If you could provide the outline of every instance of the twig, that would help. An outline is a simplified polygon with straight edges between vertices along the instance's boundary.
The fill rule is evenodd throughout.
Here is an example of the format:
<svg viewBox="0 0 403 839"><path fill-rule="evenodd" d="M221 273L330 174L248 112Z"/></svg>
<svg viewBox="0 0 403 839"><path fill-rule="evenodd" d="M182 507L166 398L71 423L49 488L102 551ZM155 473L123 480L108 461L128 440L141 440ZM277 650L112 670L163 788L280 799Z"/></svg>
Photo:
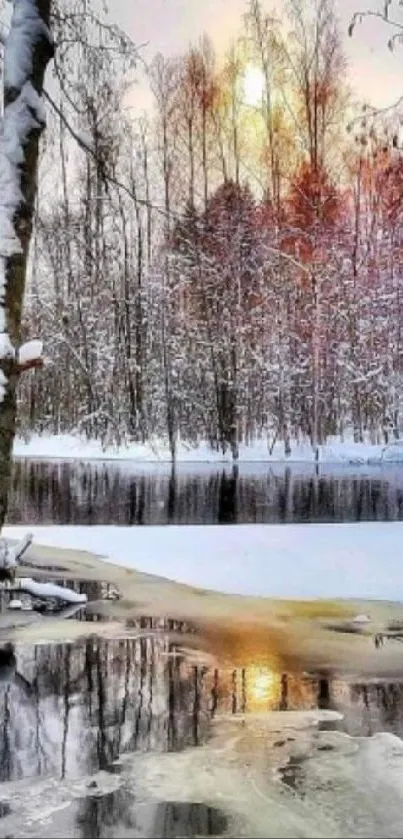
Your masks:
<svg viewBox="0 0 403 839"><path fill-rule="evenodd" d="M156 204L151 203L149 200L140 198L129 188L118 179L109 173L102 171L102 177L106 184L109 183L121 190L129 196L131 200L140 205L151 209L166 218L167 214L164 208ZM94 150L73 127L63 112L58 106L48 92L44 88L43 95L48 101L72 136L81 148L93 158L95 162L99 162ZM171 210L171 215L179 219L183 218L183 213L176 213Z"/></svg>

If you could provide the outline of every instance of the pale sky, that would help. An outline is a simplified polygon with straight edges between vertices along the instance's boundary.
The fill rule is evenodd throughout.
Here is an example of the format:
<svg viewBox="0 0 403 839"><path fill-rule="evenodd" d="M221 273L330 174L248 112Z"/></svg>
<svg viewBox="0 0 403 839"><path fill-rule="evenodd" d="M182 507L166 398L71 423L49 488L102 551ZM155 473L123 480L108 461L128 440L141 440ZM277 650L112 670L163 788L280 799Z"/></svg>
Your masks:
<svg viewBox="0 0 403 839"><path fill-rule="evenodd" d="M142 53L148 61L158 51L166 55L179 54L186 50L190 42L195 42L205 32L211 36L218 50L224 49L240 28L242 14L247 10L247 0L113 0L110 5L110 17L122 26L137 44L149 43ZM345 47L350 66L350 81L359 95L376 106L392 104L403 92L403 46L397 47L394 55L387 49L388 29L378 20L366 21L357 27L352 39L348 37L347 30L353 11L370 10L374 11L382 8L383 0L337 0L336 7L345 35ZM267 9L281 8L281 0L267 1Z"/></svg>

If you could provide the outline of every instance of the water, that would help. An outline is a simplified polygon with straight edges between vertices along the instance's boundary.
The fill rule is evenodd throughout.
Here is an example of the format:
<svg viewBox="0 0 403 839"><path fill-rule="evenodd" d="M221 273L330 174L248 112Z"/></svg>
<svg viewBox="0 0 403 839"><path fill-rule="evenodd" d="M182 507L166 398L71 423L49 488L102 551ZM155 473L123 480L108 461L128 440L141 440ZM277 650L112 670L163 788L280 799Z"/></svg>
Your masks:
<svg viewBox="0 0 403 839"><path fill-rule="evenodd" d="M366 737L385 730L403 737L403 682L382 680L360 682L337 676L275 671L251 660L244 668L193 665L172 640L171 630L180 631L180 627L143 617L132 630L149 630L146 637L101 638L94 635L63 643L19 643L3 645L0 660L0 839L7 837L109 839L159 837L163 839L254 835L226 800L191 797L198 790L198 755L202 755L201 779L208 777L208 751L203 766L203 746L209 745L216 721L254 718L262 712L325 709L341 711L345 719L332 725L353 736ZM291 726L272 733L271 746L265 745L265 735L247 741L240 754L242 774L256 760L262 781L270 749L280 760L279 782L292 795L303 796L306 756L290 753L298 735ZM184 801L161 794L156 787L141 783L145 757L151 757L156 774L164 773L164 756L183 757L191 750L190 776L183 783ZM226 740L214 753L217 761L226 761ZM335 746L318 738L316 749L331 753ZM177 762L170 770L183 771Z"/></svg>
<svg viewBox="0 0 403 839"><path fill-rule="evenodd" d="M165 801L154 804L138 804L134 796L129 790L121 788L113 792L100 796L89 796L80 802L76 814L76 835L88 839L100 839L105 836L114 837L146 835L158 839L201 839L205 837L217 837L226 832L228 821L225 815L217 809L198 802L190 803ZM148 822L152 829L149 833L139 832L140 820Z"/></svg>
<svg viewBox="0 0 403 839"><path fill-rule="evenodd" d="M378 732L389 732L403 738L403 679L345 679L342 674L278 672L250 657L242 668L231 668L228 663L209 667L193 663L173 641L172 632L186 631L182 625L144 617L122 623L123 637L106 637L95 634L101 627L97 615L84 612L73 618L88 622L88 635L67 643L36 643L21 641L0 645L0 839L7 836L112 839L120 837L187 837L255 835L240 822L233 823L234 812L225 800L194 795L208 772L192 768L211 741L216 720L236 720L240 713L252 721L260 712L329 709L343 713L342 721L319 725L319 732L329 737L336 728L354 737L370 737ZM121 464L24 461L15 462L9 521L16 524L211 524L215 523L384 521L403 520L403 470L398 467L241 467L238 472L210 467L180 467L173 476L167 467L140 468ZM274 732L267 754L265 737L250 741L242 762L242 785L246 767L256 759L264 775L270 749L282 762L278 777L286 795L299 796L306 769L306 758L289 753L297 737L292 728ZM157 755L156 772L163 770L164 758L173 757L180 776L181 758L191 755L188 799L179 801L181 792L144 794L136 785L142 764L128 775L125 760L134 755L140 759ZM64 806L48 804L49 816L42 817L42 795L25 805L26 787L19 792L18 783L46 783L49 778L69 790ZM76 580L77 589L84 585L90 599L100 599L99 583L85 584ZM318 739L317 751L333 751L332 742ZM111 783L100 787L100 774ZM147 636L135 637L141 629Z"/></svg>
<svg viewBox="0 0 403 839"><path fill-rule="evenodd" d="M277 672L252 662L245 668L208 667L191 664L172 642L168 632L155 632L147 637L106 639L93 636L67 643L18 643L4 648L0 672L0 718L0 782L52 775L58 781L79 778L103 770L118 776L121 767L115 763L123 755L135 752L179 752L190 747L200 747L209 740L211 720L217 716L284 710L288 711L324 708L340 711L345 717L337 726L352 736L369 736L382 730L403 736L403 682L383 680L362 682L335 677ZM273 745L279 748L285 745L281 737ZM149 630L156 622L148 619Z"/></svg>
<svg viewBox="0 0 403 839"><path fill-rule="evenodd" d="M378 521L403 521L403 467L333 467L262 465L242 467L237 471L206 466L179 466L174 476L167 467L149 466L146 470L126 464L59 462L21 460L14 464L9 520L10 524L110 524L133 525L190 524L341 522Z"/></svg>

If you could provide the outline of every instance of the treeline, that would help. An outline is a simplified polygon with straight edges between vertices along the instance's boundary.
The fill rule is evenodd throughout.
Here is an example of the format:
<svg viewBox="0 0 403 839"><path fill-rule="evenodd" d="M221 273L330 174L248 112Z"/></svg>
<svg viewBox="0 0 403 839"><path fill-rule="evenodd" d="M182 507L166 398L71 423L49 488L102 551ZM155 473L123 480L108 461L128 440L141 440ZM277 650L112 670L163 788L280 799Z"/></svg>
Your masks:
<svg viewBox="0 0 403 839"><path fill-rule="evenodd" d="M267 436L269 446L281 439L289 453L293 439L304 436L316 447L330 436L353 432L355 440L398 438L402 424L402 160L392 124L352 100L339 26L330 0L319 0L313 14L301 0L292 0L282 24L265 12L261 0L252 0L238 41L219 62L207 38L179 58L156 57L147 74L154 97L154 113L138 118L135 108L135 50L119 31L88 19L74 39L74 48L58 51L57 88L43 159L26 319L29 331L44 338L49 359L44 369L23 379L20 394L21 431L79 432L109 442L168 440L174 457L179 438L191 444L204 441L237 457L239 443ZM82 0L76 0L75 23Z"/></svg>

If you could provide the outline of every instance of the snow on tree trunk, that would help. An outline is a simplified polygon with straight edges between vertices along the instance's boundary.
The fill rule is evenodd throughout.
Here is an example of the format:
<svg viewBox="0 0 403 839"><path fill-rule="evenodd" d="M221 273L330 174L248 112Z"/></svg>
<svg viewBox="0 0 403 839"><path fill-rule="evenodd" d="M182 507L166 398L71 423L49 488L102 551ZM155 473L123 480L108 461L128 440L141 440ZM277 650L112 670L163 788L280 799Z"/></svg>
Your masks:
<svg viewBox="0 0 403 839"><path fill-rule="evenodd" d="M18 362L18 355L21 338L21 316L25 285L28 252L31 238L37 182L39 140L45 124L41 95L46 67L53 54L53 43L49 27L51 0L14 0L10 30L6 41L4 57L4 109L0 143L0 530L6 515L16 415L16 389L21 369Z"/></svg>

